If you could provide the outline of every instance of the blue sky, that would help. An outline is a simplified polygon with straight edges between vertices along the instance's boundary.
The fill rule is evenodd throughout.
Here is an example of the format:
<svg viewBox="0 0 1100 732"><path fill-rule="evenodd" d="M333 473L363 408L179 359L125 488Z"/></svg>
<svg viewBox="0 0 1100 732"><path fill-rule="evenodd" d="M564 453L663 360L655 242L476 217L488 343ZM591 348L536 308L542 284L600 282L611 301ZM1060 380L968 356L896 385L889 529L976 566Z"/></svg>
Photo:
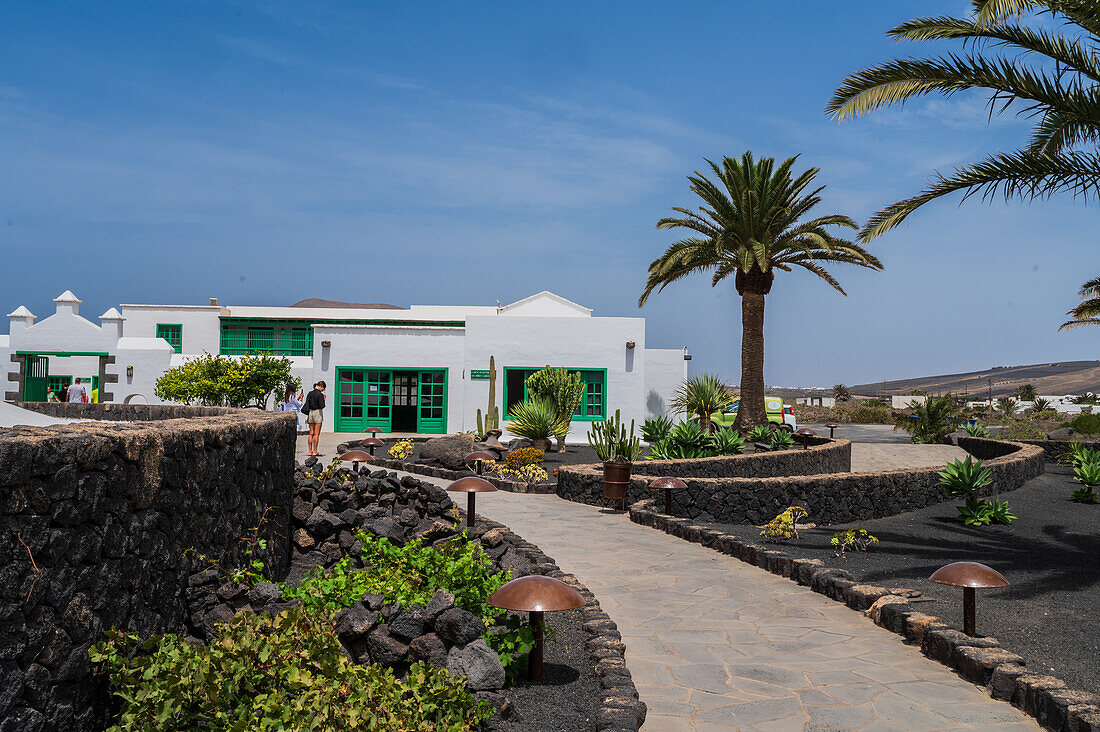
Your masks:
<svg viewBox="0 0 1100 732"><path fill-rule="evenodd" d="M637 310L647 264L677 237L654 226L672 205L694 205L684 178L708 157L796 155L828 186L821 209L864 219L880 207L916 191L930 173L1019 143L1028 128L1014 119L988 121L981 98L932 99L838 127L821 110L844 75L901 53L928 53L923 47L891 44L883 31L914 15L965 12L963 0L851 2L581 3L39 2L8 5L0 29L0 245L7 272L2 307L49 315L57 292L73 288L92 317L119 302L289 304L307 296L401 304L494 304L547 288L607 315L647 316L649 345L691 348L694 368L739 376L740 308L732 283L712 289L705 275L672 286ZM1099 330L1056 333L1080 283L1100 272L1095 240L1096 207L1065 197L1038 203L935 203L871 246L887 267L884 273L837 268L847 299L807 273L780 273L766 309L767 382L784 385L851 383L1004 365L1096 358Z"/></svg>

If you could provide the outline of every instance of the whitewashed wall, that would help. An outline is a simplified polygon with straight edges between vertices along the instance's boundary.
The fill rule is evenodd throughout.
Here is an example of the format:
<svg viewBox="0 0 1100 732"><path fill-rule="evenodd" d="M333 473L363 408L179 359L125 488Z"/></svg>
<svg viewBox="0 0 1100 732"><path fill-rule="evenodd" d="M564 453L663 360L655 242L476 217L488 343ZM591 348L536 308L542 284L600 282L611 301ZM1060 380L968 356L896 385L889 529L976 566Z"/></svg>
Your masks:
<svg viewBox="0 0 1100 732"><path fill-rule="evenodd" d="M222 308L215 306L166 306L122 305L121 310L124 318L123 335L132 338L156 338L156 324L161 323L182 325L182 354L199 355L205 352L217 354L220 348L220 316Z"/></svg>
<svg viewBox="0 0 1100 732"><path fill-rule="evenodd" d="M670 414L669 402L673 393L687 377L687 363L682 349L645 349L645 389L644 404L647 417L655 417Z"/></svg>
<svg viewBox="0 0 1100 732"><path fill-rule="evenodd" d="M618 408L624 421L635 420L638 427L645 418L645 337L644 318L617 318L492 316L467 318L466 371L488 369L490 356L495 356L497 372L497 402L501 409L502 427L508 435L504 418L503 388L505 367L538 367L548 365L580 369L607 368L606 411L610 417ZM476 429L476 409L486 411L488 399L488 381L467 379L462 429ZM567 441L571 443L585 442L590 421L573 421ZM626 341L634 341L635 349L627 349Z"/></svg>
<svg viewBox="0 0 1100 732"><path fill-rule="evenodd" d="M448 402L447 433L464 430L458 405L462 404L464 333L462 328L347 325L319 325L314 327L314 354L312 375L303 381L307 388L320 379L326 381L327 406L323 431L333 431L335 422L337 368L375 367L390 368L448 369ZM321 344L326 340L331 343L330 348L323 348Z"/></svg>

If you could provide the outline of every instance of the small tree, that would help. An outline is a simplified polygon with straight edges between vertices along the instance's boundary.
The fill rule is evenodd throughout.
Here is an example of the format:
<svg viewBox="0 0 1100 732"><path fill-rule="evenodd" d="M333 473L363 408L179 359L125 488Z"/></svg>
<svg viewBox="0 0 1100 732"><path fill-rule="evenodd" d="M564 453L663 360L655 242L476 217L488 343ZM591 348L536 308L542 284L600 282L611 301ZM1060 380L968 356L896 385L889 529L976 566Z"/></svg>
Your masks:
<svg viewBox="0 0 1100 732"><path fill-rule="evenodd" d="M698 416L700 425L709 432L711 426L711 414L720 411L732 403L735 399L728 386L721 378L715 375L704 373L689 377L675 390L670 405L674 412Z"/></svg>
<svg viewBox="0 0 1100 732"><path fill-rule="evenodd" d="M840 402L845 402L849 400L851 396L850 390L844 383L833 385L833 393L835 401Z"/></svg>
<svg viewBox="0 0 1100 732"><path fill-rule="evenodd" d="M196 403L207 406L254 407L264 408L271 395L289 388L299 389L301 380L291 375L291 362L289 358L273 356L267 353L247 356L237 359L207 353L187 361L180 366L167 370L157 381L153 392L161 399L188 404Z"/></svg>
<svg viewBox="0 0 1100 732"><path fill-rule="evenodd" d="M1015 397L1021 401L1025 401L1034 402L1036 398L1036 391L1034 385L1030 383L1020 386L1015 393Z"/></svg>
<svg viewBox="0 0 1100 732"><path fill-rule="evenodd" d="M1010 420L1016 418L1018 402L1013 397L1005 397L997 400L996 404L996 408L1005 418Z"/></svg>
<svg viewBox="0 0 1100 732"><path fill-rule="evenodd" d="M532 374L526 379L525 384L528 394L532 399L545 400L554 404L557 421L561 426L555 435L558 452L565 452L565 440L571 420L583 398L585 391L585 383L579 374L560 367L552 367L548 365L543 369Z"/></svg>
<svg viewBox="0 0 1100 732"><path fill-rule="evenodd" d="M904 415L898 417L894 429L910 432L912 443L942 444L944 440L955 428L952 418L956 410L954 399L950 394L941 397L929 396L923 404L914 399L908 406L913 412L912 416Z"/></svg>

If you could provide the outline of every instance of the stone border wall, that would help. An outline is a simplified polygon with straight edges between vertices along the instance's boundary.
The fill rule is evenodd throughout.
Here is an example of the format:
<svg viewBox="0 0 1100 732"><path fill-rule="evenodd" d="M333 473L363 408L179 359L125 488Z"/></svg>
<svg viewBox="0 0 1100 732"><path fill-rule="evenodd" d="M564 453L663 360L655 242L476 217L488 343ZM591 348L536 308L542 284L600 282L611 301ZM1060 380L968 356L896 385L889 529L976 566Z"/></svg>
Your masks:
<svg viewBox="0 0 1100 732"><path fill-rule="evenodd" d="M1025 439L1019 441L1027 444L1037 446L1043 448L1047 461L1054 462L1063 454L1069 451L1071 444L1082 443L1091 448L1100 450L1100 440L1094 439L1068 440L1051 440L1047 439L1039 440Z"/></svg>
<svg viewBox="0 0 1100 732"><path fill-rule="evenodd" d="M861 473L839 473L757 478L723 477L682 477L688 488L673 493L673 515L712 523L763 524L791 505L805 506L816 523L822 524L843 523L887 516L941 502L948 497L938 485L940 467ZM1013 490L1043 472L1044 454L1041 448L1020 443L968 437L959 439L959 447L983 460L993 474L994 484L988 492ZM599 503L602 499L602 475L598 466L583 466L579 468L559 470L558 494L562 497L587 503ZM627 503L654 497L654 491L647 486L653 475L632 478ZM668 461L687 464L687 468L704 461ZM843 446L850 451L849 442Z"/></svg>
<svg viewBox="0 0 1100 732"><path fill-rule="evenodd" d="M171 419L217 416L245 413L261 412L264 410L167 404L76 403L24 402L11 402L17 407L59 418L81 419L107 421L155 421Z"/></svg>
<svg viewBox="0 0 1100 732"><path fill-rule="evenodd" d="M440 467L407 462L390 458L376 457L371 465L421 475L440 478L453 481L471 475L475 475L474 471L455 471ZM490 475L483 475L482 477L500 490L518 493L550 494L556 491L556 483L530 483L505 479Z"/></svg>
<svg viewBox="0 0 1100 732"><path fill-rule="evenodd" d="M851 469L851 442L847 440L813 437L808 448L798 447L782 451L723 456L690 460L639 460L633 464L631 482L627 491L627 504L652 496L648 485L654 478L667 475L680 477L692 487L712 485L707 481L741 479L746 485L755 484L765 478L837 473L845 473ZM573 501L594 505L602 505L602 466L598 464L559 467L557 492L559 496Z"/></svg>
<svg viewBox="0 0 1100 732"><path fill-rule="evenodd" d="M276 571L285 571L289 557L289 519L292 506L295 433L294 415L250 410L220 410L214 413L198 408L106 404L100 405L46 405L67 408L59 416L102 411L131 424L82 423L0 430L0 715L6 729L99 730L109 698L91 674L87 651L111 626L145 634L184 630L189 577L202 564L188 548L222 562L237 562L238 540L264 519L261 534L269 543L261 558ZM140 421L155 416L200 415L195 418Z"/></svg>
<svg viewBox="0 0 1100 732"><path fill-rule="evenodd" d="M1070 689L1059 679L1028 670L1022 657L1002 648L995 638L973 638L943 622L940 618L922 613L911 600L920 596L920 592L900 587L889 588L857 583L849 572L843 569L825 567L820 559L795 559L784 552L745 542L736 536L659 512L652 498L630 506L631 521L699 544L794 581L863 613L877 625L905 637L907 642L918 647L927 656L955 670L966 680L986 688L994 699L1008 701L1055 732L1100 732L1100 696Z"/></svg>

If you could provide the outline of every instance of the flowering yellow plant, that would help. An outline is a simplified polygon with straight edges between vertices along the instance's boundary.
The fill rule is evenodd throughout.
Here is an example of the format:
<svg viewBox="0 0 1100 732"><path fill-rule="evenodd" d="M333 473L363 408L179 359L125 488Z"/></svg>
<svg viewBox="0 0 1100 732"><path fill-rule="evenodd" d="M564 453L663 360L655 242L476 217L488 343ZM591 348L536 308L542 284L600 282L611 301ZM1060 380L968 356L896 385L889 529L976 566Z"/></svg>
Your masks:
<svg viewBox="0 0 1100 732"><path fill-rule="evenodd" d="M395 459L402 460L406 459L413 451L413 443L407 439L403 439L392 445L388 450L388 454Z"/></svg>

